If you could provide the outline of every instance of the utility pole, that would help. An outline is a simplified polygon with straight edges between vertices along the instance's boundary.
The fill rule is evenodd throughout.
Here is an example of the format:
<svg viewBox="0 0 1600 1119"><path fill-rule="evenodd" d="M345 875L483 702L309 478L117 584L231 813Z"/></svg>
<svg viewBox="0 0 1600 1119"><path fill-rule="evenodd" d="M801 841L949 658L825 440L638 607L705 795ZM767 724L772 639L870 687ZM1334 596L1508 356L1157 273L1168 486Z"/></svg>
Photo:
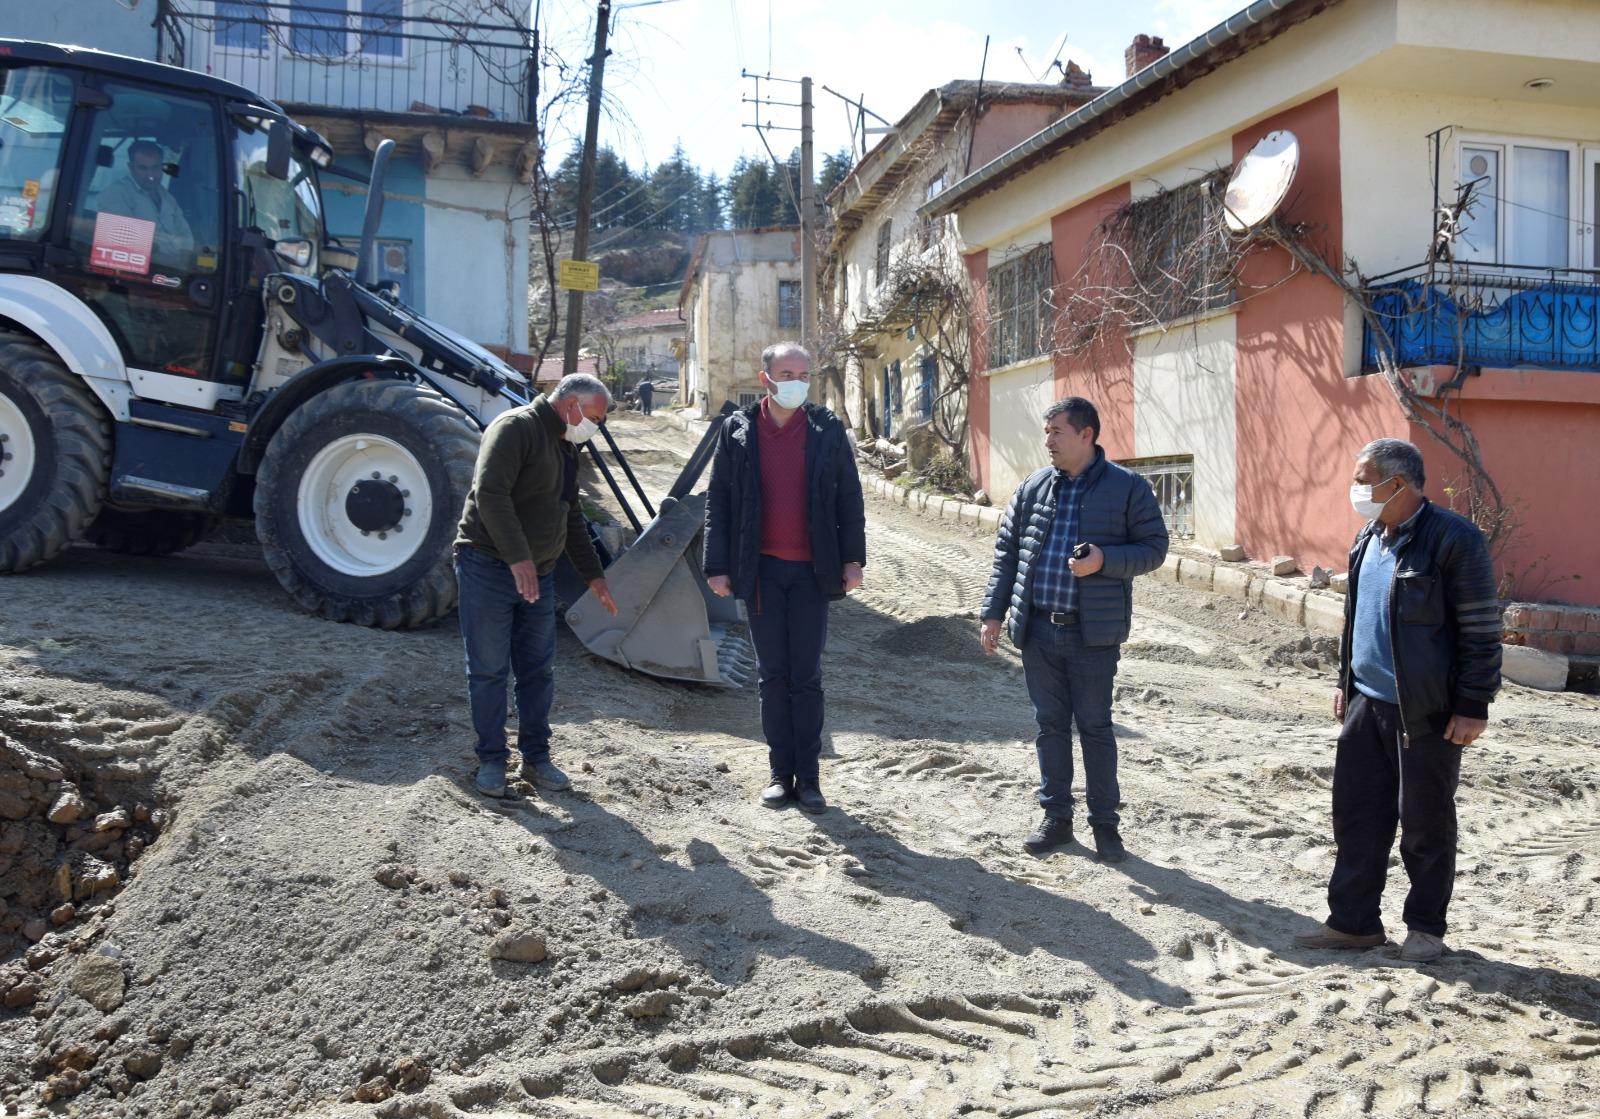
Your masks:
<svg viewBox="0 0 1600 1119"><path fill-rule="evenodd" d="M801 344L809 350L813 347L816 339L818 296L816 289L815 236L816 214L813 166L812 78L804 76L801 80L801 180L799 194L802 275L801 284Z"/></svg>
<svg viewBox="0 0 1600 1119"><path fill-rule="evenodd" d="M612 0L597 0L595 49L591 64L585 137L580 174L572 256L575 261L587 260L597 152L597 137L601 104L604 63L608 53L607 40ZM576 372L582 325L583 291L571 290L568 295L568 304L564 343L563 376Z"/></svg>

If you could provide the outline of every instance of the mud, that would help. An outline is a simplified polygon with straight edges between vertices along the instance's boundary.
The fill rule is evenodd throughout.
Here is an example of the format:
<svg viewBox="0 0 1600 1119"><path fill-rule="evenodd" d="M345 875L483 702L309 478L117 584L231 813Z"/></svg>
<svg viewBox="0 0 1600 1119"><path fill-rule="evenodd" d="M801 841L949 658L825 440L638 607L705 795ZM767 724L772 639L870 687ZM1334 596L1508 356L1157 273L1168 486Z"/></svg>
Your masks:
<svg viewBox="0 0 1600 1119"><path fill-rule="evenodd" d="M0 734L70 767L109 743L138 786L89 794L103 812L130 798L168 813L119 886L35 942L0 914L0 975L29 983L30 1000L0 1010L0 1101L21 1112L95 1116L723 1116L1581 1115L1600 1095L1597 701L1508 687L1463 769L1461 853L1448 956L1427 969L1402 966L1392 945L1346 956L1296 950L1291 936L1318 921L1331 858L1332 670L1302 632L1187 589L1141 581L1115 702L1129 863L1102 867L1081 844L1039 861L1018 846L1036 816L1031 718L1015 650L976 656L976 612L988 569L987 537L870 499L867 584L832 612L825 681L830 723L822 780L833 807L819 818L757 805L766 767L754 692L701 689L636 676L590 657L566 634L559 645L555 756L575 777L572 792L488 803L475 795L459 640L450 624L407 634L323 623L296 611L248 543L209 544L161 561L79 550L0 587ZM648 485L661 492L692 442L663 420L616 422ZM1401 936L1398 883L1387 896L1391 932Z"/></svg>

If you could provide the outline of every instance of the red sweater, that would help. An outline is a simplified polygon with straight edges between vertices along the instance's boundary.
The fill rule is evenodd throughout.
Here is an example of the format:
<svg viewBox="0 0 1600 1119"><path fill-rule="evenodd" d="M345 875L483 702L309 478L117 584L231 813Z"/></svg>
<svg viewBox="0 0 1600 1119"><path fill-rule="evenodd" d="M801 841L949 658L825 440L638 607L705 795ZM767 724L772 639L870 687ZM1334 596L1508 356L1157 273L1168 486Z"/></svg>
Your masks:
<svg viewBox="0 0 1600 1119"><path fill-rule="evenodd" d="M808 527L805 468L806 418L803 411L796 410L780 428L770 417L770 398L764 398L760 404L757 423L762 505L760 550L764 554L791 561L809 561L812 557Z"/></svg>

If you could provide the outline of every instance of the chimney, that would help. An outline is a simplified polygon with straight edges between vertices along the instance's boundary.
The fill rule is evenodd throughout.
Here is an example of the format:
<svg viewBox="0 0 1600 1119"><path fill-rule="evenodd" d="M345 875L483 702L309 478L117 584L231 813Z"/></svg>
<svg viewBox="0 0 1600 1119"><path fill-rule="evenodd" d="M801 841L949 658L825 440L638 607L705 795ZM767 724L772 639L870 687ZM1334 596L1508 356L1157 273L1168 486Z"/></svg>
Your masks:
<svg viewBox="0 0 1600 1119"><path fill-rule="evenodd" d="M1126 76L1130 78L1136 73L1169 53L1169 49L1164 43L1161 37L1139 33L1125 52Z"/></svg>
<svg viewBox="0 0 1600 1119"><path fill-rule="evenodd" d="M1066 89L1077 92L1088 92L1093 88L1092 77L1091 73L1084 70L1074 61L1069 60L1064 69L1060 86Z"/></svg>

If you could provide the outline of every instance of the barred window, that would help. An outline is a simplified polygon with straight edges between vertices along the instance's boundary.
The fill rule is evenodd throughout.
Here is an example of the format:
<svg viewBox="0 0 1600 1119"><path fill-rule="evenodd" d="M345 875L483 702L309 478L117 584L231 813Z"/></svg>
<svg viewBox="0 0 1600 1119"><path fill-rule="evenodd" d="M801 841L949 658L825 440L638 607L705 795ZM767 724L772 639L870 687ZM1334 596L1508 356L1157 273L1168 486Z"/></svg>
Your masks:
<svg viewBox="0 0 1600 1119"><path fill-rule="evenodd" d="M1131 205L1129 213L1130 254L1136 286L1150 295L1150 314L1158 323L1225 307L1234 301L1232 252L1223 218L1221 195L1227 180L1227 171L1219 171Z"/></svg>
<svg viewBox="0 0 1600 1119"><path fill-rule="evenodd" d="M988 367L995 368L1043 355L1051 351L1055 319L1052 287L1053 265L1051 244L1045 243L988 271Z"/></svg>
<svg viewBox="0 0 1600 1119"><path fill-rule="evenodd" d="M801 281L780 280L779 284L778 297L778 328L783 329L801 329Z"/></svg>
<svg viewBox="0 0 1600 1119"><path fill-rule="evenodd" d="M1194 534L1194 460L1192 455L1176 455L1138 459L1122 460L1121 465L1145 478L1151 486L1162 512L1163 519L1170 535L1181 538L1192 538Z"/></svg>

